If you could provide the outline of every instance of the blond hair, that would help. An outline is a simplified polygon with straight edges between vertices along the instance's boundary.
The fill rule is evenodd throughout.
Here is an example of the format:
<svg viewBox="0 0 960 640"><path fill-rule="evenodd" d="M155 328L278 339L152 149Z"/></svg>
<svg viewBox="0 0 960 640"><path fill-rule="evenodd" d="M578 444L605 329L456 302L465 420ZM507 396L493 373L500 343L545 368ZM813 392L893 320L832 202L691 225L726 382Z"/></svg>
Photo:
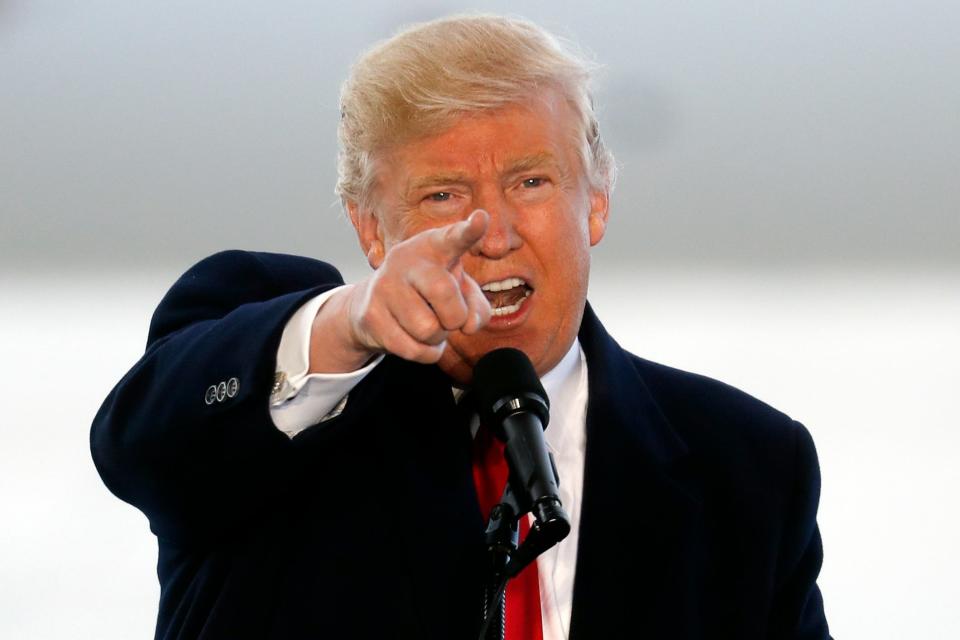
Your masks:
<svg viewBox="0 0 960 640"><path fill-rule="evenodd" d="M354 65L341 90L340 105L338 176L336 191L342 201L368 204L375 178L373 162L376 153L393 145L444 131L462 114L497 108L530 100L531 94L545 88L557 89L572 107L580 125L579 150L586 174L593 187L610 191L615 179L615 162L602 141L588 86L593 67L584 57L532 22L520 19L486 15L460 15L411 26L366 52Z"/></svg>

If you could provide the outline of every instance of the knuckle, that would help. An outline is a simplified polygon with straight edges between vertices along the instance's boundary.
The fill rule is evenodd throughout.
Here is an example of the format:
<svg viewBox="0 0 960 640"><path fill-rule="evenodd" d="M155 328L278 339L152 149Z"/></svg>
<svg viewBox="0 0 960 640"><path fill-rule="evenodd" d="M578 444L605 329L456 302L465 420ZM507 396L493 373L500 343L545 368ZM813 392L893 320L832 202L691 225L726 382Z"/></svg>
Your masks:
<svg viewBox="0 0 960 640"><path fill-rule="evenodd" d="M469 317L467 308L465 304L460 304L449 307L445 313L440 316L441 324L445 330L450 331L458 329L464 326L467 322Z"/></svg>
<svg viewBox="0 0 960 640"><path fill-rule="evenodd" d="M383 274L378 274L378 277L372 283L368 295L367 306L368 308L379 302L387 300L392 288L391 279Z"/></svg>
<svg viewBox="0 0 960 640"><path fill-rule="evenodd" d="M417 340L421 342L429 342L441 329L437 320L435 317L429 317L425 315L421 315L411 321L409 329L412 336Z"/></svg>
<svg viewBox="0 0 960 640"><path fill-rule="evenodd" d="M441 327L438 326L436 330L425 337L421 342L427 345L435 346L445 341L447 336L447 331Z"/></svg>
<svg viewBox="0 0 960 640"><path fill-rule="evenodd" d="M424 293L428 300L447 300L455 294L455 290L450 281L449 276L443 275L433 275L427 279L424 285Z"/></svg>

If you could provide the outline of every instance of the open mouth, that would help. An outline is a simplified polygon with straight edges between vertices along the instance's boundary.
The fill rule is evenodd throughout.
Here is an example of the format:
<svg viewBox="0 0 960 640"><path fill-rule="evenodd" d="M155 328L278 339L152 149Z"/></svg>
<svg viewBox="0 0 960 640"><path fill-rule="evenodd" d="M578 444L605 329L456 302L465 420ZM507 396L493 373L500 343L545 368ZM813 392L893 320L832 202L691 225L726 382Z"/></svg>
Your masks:
<svg viewBox="0 0 960 640"><path fill-rule="evenodd" d="M481 289L492 307L492 315L496 317L509 315L518 312L524 300L532 294L533 290L523 279L512 277L503 280L490 282L482 285Z"/></svg>

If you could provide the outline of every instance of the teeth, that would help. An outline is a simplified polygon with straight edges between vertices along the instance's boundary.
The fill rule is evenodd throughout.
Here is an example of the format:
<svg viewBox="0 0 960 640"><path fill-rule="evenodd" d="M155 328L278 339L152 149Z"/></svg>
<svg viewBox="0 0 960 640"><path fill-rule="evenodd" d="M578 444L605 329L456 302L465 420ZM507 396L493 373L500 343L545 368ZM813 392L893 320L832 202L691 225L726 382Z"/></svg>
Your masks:
<svg viewBox="0 0 960 640"><path fill-rule="evenodd" d="M514 304L506 306L494 308L492 310L492 316L502 316L511 314L517 312L520 308L523 302L531 293L528 289L521 300Z"/></svg>
<svg viewBox="0 0 960 640"><path fill-rule="evenodd" d="M480 288L485 291L496 292L510 289L527 284L519 278L513 277L499 281L487 283Z"/></svg>

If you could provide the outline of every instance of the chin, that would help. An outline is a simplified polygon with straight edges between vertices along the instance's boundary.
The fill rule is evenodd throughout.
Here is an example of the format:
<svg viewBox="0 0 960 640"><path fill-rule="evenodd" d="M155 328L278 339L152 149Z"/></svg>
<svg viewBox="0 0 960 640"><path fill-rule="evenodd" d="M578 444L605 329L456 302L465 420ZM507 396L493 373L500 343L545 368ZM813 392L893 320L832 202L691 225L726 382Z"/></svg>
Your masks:
<svg viewBox="0 0 960 640"><path fill-rule="evenodd" d="M474 365L486 354L496 349L509 347L521 350L530 358L538 374L542 376L541 365L531 351L529 342L516 337L511 338L504 336L495 337L478 335L465 337L467 344L448 345L437 365L458 384L469 385L472 381Z"/></svg>
<svg viewBox="0 0 960 640"><path fill-rule="evenodd" d="M445 354L437 364L438 367L452 379L454 383L460 386L468 386L472 383L473 373L473 364L470 364L458 358L452 362L448 362Z"/></svg>
<svg viewBox="0 0 960 640"><path fill-rule="evenodd" d="M454 344L448 343L447 347L438 363L439 368L459 384L469 385L472 381L474 365L486 354L499 348L510 347L520 349L529 355L523 345L504 338L496 339L482 333L472 336L458 336L462 339Z"/></svg>

